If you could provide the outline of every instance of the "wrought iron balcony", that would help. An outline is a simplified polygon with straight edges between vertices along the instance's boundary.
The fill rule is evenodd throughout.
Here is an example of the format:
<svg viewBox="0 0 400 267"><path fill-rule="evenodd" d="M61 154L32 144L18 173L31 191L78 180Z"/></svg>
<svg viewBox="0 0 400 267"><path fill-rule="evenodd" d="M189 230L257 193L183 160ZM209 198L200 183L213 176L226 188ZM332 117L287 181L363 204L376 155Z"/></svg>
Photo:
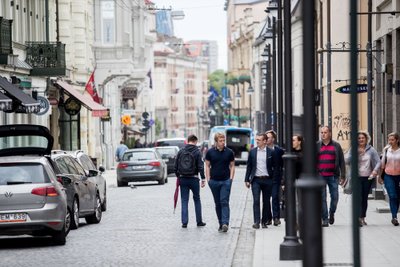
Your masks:
<svg viewBox="0 0 400 267"><path fill-rule="evenodd" d="M31 75L34 76L61 76L65 75L66 71L65 52L65 44L58 42L26 42L27 47L26 54L27 52L26 62L32 66Z"/></svg>

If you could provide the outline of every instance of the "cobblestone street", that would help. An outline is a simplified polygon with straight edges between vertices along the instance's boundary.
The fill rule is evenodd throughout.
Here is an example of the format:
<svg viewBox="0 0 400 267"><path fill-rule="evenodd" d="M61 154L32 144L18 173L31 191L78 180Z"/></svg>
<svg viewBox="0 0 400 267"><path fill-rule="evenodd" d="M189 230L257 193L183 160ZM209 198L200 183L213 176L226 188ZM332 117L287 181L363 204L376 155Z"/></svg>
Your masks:
<svg viewBox="0 0 400 267"><path fill-rule="evenodd" d="M240 238L239 234L245 208L248 192L243 183L244 167L238 167L232 189L231 198L231 224L228 233L217 233L218 225L211 193L207 186L201 190L203 217L208 226L199 229L196 225L192 198L189 203L190 221L187 229L182 229L180 221L180 200L175 214L173 214L173 196L175 188L176 177L169 177L169 182L162 186L150 183L137 183L135 188L126 187L116 188L115 170L106 171L108 186L108 210L103 215L102 221L97 225L88 225L81 219L81 228L70 232L65 246L52 247L47 239L17 238L1 237L0 256L2 266L233 266L247 266L251 265L253 253L254 233L250 228L251 224L247 223ZM234 258L236 247L240 253Z"/></svg>

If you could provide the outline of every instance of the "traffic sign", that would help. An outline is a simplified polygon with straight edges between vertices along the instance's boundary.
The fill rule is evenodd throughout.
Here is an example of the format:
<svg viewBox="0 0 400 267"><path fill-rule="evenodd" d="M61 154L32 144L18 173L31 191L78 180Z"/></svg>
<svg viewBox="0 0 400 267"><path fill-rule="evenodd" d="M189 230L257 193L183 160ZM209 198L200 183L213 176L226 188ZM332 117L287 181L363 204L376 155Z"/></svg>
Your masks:
<svg viewBox="0 0 400 267"><path fill-rule="evenodd" d="M121 120L122 124L126 125L130 125L131 123L131 116L129 115L123 115L121 118Z"/></svg>

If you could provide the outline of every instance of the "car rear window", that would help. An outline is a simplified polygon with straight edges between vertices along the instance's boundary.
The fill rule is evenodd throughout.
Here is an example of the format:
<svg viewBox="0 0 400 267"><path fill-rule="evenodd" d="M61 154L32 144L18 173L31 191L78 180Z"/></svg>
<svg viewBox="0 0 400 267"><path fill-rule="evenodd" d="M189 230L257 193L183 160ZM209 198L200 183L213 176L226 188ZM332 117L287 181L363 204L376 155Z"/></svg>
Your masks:
<svg viewBox="0 0 400 267"><path fill-rule="evenodd" d="M173 156L177 154L177 152L175 148L157 148L157 151L162 155L164 155Z"/></svg>
<svg viewBox="0 0 400 267"><path fill-rule="evenodd" d="M33 184L42 183L49 183L50 179L45 172L43 166L40 164L28 164L22 163L20 164L0 164L0 185L21 184L29 183Z"/></svg>
<svg viewBox="0 0 400 267"><path fill-rule="evenodd" d="M156 159L156 156L154 152L148 151L140 151L142 152L137 151L139 152L125 152L125 153L122 160L125 161L141 161L152 160Z"/></svg>
<svg viewBox="0 0 400 267"><path fill-rule="evenodd" d="M45 137L39 136L8 136L6 137L0 137L0 149L14 148L25 147L35 147L46 148L48 145L48 141Z"/></svg>

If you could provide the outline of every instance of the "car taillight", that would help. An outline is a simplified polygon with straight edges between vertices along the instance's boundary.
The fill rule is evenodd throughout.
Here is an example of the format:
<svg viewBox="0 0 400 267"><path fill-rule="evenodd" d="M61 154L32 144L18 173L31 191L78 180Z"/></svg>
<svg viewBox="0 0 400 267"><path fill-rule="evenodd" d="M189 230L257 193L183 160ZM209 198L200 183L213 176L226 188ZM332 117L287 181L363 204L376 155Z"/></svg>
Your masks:
<svg viewBox="0 0 400 267"><path fill-rule="evenodd" d="M53 197L58 196L58 192L56 190L54 186L49 186L47 187L41 187L32 189L31 194L42 196L46 196Z"/></svg>
<svg viewBox="0 0 400 267"><path fill-rule="evenodd" d="M157 161L153 162L151 162L147 165L158 167L162 164L161 163Z"/></svg>
<svg viewBox="0 0 400 267"><path fill-rule="evenodd" d="M128 164L124 163L119 163L117 166L118 169L123 169L128 167Z"/></svg>

